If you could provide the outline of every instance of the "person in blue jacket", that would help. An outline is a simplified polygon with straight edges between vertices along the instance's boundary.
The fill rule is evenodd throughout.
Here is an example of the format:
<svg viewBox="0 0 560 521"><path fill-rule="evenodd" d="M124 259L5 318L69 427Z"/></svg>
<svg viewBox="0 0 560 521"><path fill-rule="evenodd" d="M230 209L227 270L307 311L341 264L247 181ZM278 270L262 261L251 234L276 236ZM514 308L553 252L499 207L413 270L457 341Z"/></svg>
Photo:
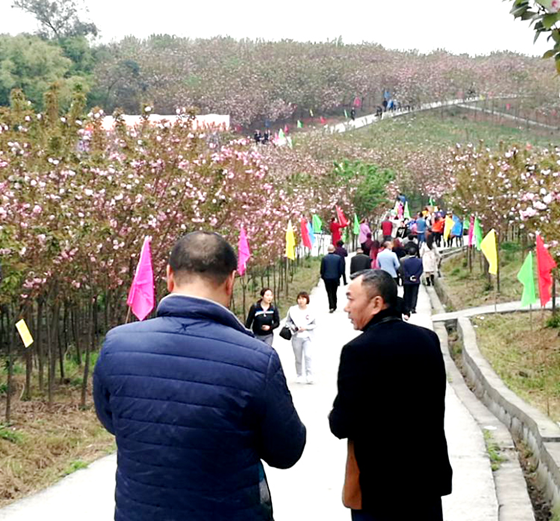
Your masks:
<svg viewBox="0 0 560 521"><path fill-rule="evenodd" d="M262 461L276 468L290 468L300 459L306 442L306 429L295 410L278 355L274 349L254 337L228 308L232 296L237 262L234 250L219 234L193 231L181 238L172 250L167 271L167 285L170 292L159 304L156 318L116 327L108 333L94 371L94 399L98 417L107 430L116 436L117 447L116 502L115 521L222 521L272 520L272 505Z"/></svg>
<svg viewBox="0 0 560 521"><path fill-rule="evenodd" d="M406 248L407 255L401 260L404 292L404 308L411 313L416 313L416 309L418 298L419 289L423 272L423 266L422 261L418 256L418 247L413 243L408 243Z"/></svg>

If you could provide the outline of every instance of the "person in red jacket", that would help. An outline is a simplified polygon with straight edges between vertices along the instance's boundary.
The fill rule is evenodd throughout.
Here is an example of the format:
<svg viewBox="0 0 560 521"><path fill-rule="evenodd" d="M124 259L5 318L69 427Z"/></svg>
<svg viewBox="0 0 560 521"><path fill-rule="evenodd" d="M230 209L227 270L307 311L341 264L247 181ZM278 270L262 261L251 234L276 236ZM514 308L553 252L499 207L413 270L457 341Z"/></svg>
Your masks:
<svg viewBox="0 0 560 521"><path fill-rule="evenodd" d="M335 217L334 216L331 220L330 226L330 230L332 238L332 244L336 247L338 242L342 238L340 230L348 225L344 225L340 224L337 222Z"/></svg>

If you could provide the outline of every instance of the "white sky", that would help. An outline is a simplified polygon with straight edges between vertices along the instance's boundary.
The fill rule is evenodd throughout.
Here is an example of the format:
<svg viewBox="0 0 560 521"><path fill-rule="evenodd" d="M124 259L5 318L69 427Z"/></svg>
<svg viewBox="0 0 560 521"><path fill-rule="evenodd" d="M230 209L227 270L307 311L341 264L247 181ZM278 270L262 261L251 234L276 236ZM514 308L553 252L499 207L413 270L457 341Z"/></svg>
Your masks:
<svg viewBox="0 0 560 521"><path fill-rule="evenodd" d="M194 38L221 35L275 40L283 38L306 41L322 41L342 36L344 43L374 42L393 49L417 49L424 53L441 47L455 53L484 54L498 50L508 50L540 56L548 48L545 36L533 46L534 33L527 22L515 21L509 13L512 3L499 0L434 0L423 2L416 0L360 0L356 1L312 0L172 0L85 0L91 21L95 22L102 32L102 41L116 40L132 34L142 38L155 33L167 33ZM0 33L34 32L36 25L33 17L11 7L12 0L0 0Z"/></svg>

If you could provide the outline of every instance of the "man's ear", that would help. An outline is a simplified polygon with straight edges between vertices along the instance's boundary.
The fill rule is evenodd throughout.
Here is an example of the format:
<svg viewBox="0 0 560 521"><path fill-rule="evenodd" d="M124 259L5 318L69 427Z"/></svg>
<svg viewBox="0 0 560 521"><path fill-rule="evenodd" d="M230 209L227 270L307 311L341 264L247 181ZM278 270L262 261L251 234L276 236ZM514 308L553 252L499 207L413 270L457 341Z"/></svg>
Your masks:
<svg viewBox="0 0 560 521"><path fill-rule="evenodd" d="M233 293L233 290L235 282L235 279L237 272L234 270L227 278L225 282L225 290L229 298Z"/></svg>
<svg viewBox="0 0 560 521"><path fill-rule="evenodd" d="M169 264L168 264L166 269L167 283L167 288L170 293L174 292L175 285L174 274Z"/></svg>

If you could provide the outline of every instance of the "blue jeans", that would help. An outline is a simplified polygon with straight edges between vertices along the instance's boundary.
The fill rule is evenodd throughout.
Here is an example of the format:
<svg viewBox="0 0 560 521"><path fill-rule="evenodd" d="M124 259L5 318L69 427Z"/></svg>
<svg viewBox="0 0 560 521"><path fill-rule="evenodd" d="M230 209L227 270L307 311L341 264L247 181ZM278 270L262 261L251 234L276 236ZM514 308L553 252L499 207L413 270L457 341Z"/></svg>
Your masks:
<svg viewBox="0 0 560 521"><path fill-rule="evenodd" d="M377 514L359 510L351 510L352 521L439 521L443 521L441 498L434 499L424 503L413 500L409 503L412 505L413 512L406 512L396 504L393 512Z"/></svg>

